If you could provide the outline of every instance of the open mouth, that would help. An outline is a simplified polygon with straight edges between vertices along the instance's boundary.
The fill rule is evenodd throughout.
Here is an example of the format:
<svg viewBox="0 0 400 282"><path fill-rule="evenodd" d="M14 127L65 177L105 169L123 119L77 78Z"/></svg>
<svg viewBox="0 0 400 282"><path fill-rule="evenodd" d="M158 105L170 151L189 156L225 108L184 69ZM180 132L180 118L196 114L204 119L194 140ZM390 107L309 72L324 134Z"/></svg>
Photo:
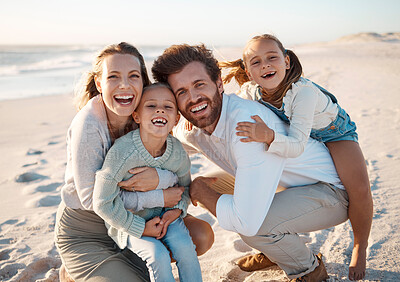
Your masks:
<svg viewBox="0 0 400 282"><path fill-rule="evenodd" d="M164 118L158 117L153 119L150 121L154 124L153 125L162 127L166 125L168 121Z"/></svg>
<svg viewBox="0 0 400 282"><path fill-rule="evenodd" d="M118 95L114 96L114 98L116 101L118 103L122 105L129 105L133 102L134 96L135 95Z"/></svg>
<svg viewBox="0 0 400 282"><path fill-rule="evenodd" d="M199 113L203 111L208 107L208 103L204 102L206 103L202 103L202 104L197 106L190 109L191 112L195 114Z"/></svg>
<svg viewBox="0 0 400 282"><path fill-rule="evenodd" d="M276 73L276 71L272 72L270 72L265 74L260 77L264 78L269 78L273 77Z"/></svg>

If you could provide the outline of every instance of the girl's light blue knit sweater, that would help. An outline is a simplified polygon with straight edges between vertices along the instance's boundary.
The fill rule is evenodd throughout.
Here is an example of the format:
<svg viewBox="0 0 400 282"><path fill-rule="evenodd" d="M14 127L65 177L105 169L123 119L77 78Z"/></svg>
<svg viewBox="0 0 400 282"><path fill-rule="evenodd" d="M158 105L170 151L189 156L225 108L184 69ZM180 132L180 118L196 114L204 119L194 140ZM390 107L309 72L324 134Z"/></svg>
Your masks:
<svg viewBox="0 0 400 282"><path fill-rule="evenodd" d="M145 209L134 214L124 208L124 205L119 195L120 188L117 186L120 181L128 179L132 176L128 171L132 168L145 166L165 169L175 173L178 178L178 182L179 186L184 186L185 190L179 203L171 209L178 208L182 210L182 217L186 216L188 206L190 202L189 191L189 186L191 181L190 170L190 160L180 141L171 135L168 136L166 142L166 151L162 156L156 159L148 152L144 146L140 137L140 128L127 134L116 140L114 144L107 153L102 169L96 173L96 177L93 195L93 207L95 212L105 220L109 234L122 250L127 244L127 236L130 235L140 238L143 233L146 221L161 214L163 207L158 207L149 209ZM143 193L141 192L132 192L135 193Z"/></svg>

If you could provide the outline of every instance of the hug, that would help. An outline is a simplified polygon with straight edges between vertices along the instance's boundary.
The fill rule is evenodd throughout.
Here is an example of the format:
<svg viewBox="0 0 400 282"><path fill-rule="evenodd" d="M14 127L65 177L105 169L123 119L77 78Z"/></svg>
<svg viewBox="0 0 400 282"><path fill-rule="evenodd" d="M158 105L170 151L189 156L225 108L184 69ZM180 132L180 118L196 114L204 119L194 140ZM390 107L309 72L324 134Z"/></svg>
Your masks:
<svg viewBox="0 0 400 282"><path fill-rule="evenodd" d="M261 252L238 260L238 266L247 272L277 265L294 281L325 281L328 277L321 254L314 254L297 234L333 227L350 219L354 232L354 248L349 270L350 279L362 279L365 274L366 249L372 217L372 199L364 160L357 141L356 127L331 93L303 77L300 62L292 51L284 49L279 40L272 36L264 35L252 39L245 48L242 59L232 62L219 63L205 46L175 45L168 48L153 64L152 71L156 84L150 84L143 57L135 47L126 43L107 46L96 58L91 72L87 73L75 100L79 111L68 129L66 182L62 189L62 201L57 213L56 242L63 264L60 281L175 281L171 271L171 259L176 261L180 281L203 281L198 257L211 248L214 240L213 230L208 223L186 213L190 203L200 204L216 217L221 227L239 234L245 243ZM203 154L223 170L217 177L211 174L191 180L189 158L182 144ZM220 67L230 67L232 71L226 81L233 77L242 85L240 94L248 99L225 94ZM278 185L288 188L277 193Z"/></svg>

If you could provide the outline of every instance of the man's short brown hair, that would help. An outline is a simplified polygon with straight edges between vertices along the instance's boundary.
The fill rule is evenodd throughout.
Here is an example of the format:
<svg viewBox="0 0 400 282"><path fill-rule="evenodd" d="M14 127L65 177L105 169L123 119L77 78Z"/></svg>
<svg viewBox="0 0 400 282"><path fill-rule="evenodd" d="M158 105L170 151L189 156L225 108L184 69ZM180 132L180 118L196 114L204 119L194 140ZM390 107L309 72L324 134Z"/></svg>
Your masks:
<svg viewBox="0 0 400 282"><path fill-rule="evenodd" d="M204 44L191 46L187 44L183 44L179 45L173 45L166 49L165 50L162 55L157 58L154 63L152 69L152 73L155 80L159 82L168 83L168 76L179 72L188 64L192 62L200 62L204 64L207 72L210 77L212 81L216 82L221 75L221 71L218 65L218 61L214 57L211 50L207 49Z"/></svg>

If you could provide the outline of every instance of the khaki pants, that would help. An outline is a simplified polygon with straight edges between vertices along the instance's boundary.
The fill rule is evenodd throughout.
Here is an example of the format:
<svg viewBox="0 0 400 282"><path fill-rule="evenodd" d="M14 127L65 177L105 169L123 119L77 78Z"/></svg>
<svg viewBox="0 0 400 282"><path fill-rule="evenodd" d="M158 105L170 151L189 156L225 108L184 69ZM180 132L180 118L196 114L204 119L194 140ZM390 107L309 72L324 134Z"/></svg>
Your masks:
<svg viewBox="0 0 400 282"><path fill-rule="evenodd" d="M321 182L316 184L305 186L289 188L276 194L266 217L256 236L251 237L241 236L244 242L263 253L272 261L278 264L286 273L290 279L299 277L313 271L318 265L316 257L300 238L297 233L302 233L320 230L332 227L344 222L348 219L348 197L346 191ZM211 188L220 193L225 192L232 194L234 185L234 178L226 173L213 173L206 176L215 176L220 178Z"/></svg>
<svg viewBox="0 0 400 282"><path fill-rule="evenodd" d="M76 210L67 207L61 202L57 213L56 224L56 237L55 242L65 267L68 272L76 282L81 281L107 282L116 281L150 281L147 269L145 263L137 256L129 250L121 251L107 234L107 230L102 219L92 211Z"/></svg>

